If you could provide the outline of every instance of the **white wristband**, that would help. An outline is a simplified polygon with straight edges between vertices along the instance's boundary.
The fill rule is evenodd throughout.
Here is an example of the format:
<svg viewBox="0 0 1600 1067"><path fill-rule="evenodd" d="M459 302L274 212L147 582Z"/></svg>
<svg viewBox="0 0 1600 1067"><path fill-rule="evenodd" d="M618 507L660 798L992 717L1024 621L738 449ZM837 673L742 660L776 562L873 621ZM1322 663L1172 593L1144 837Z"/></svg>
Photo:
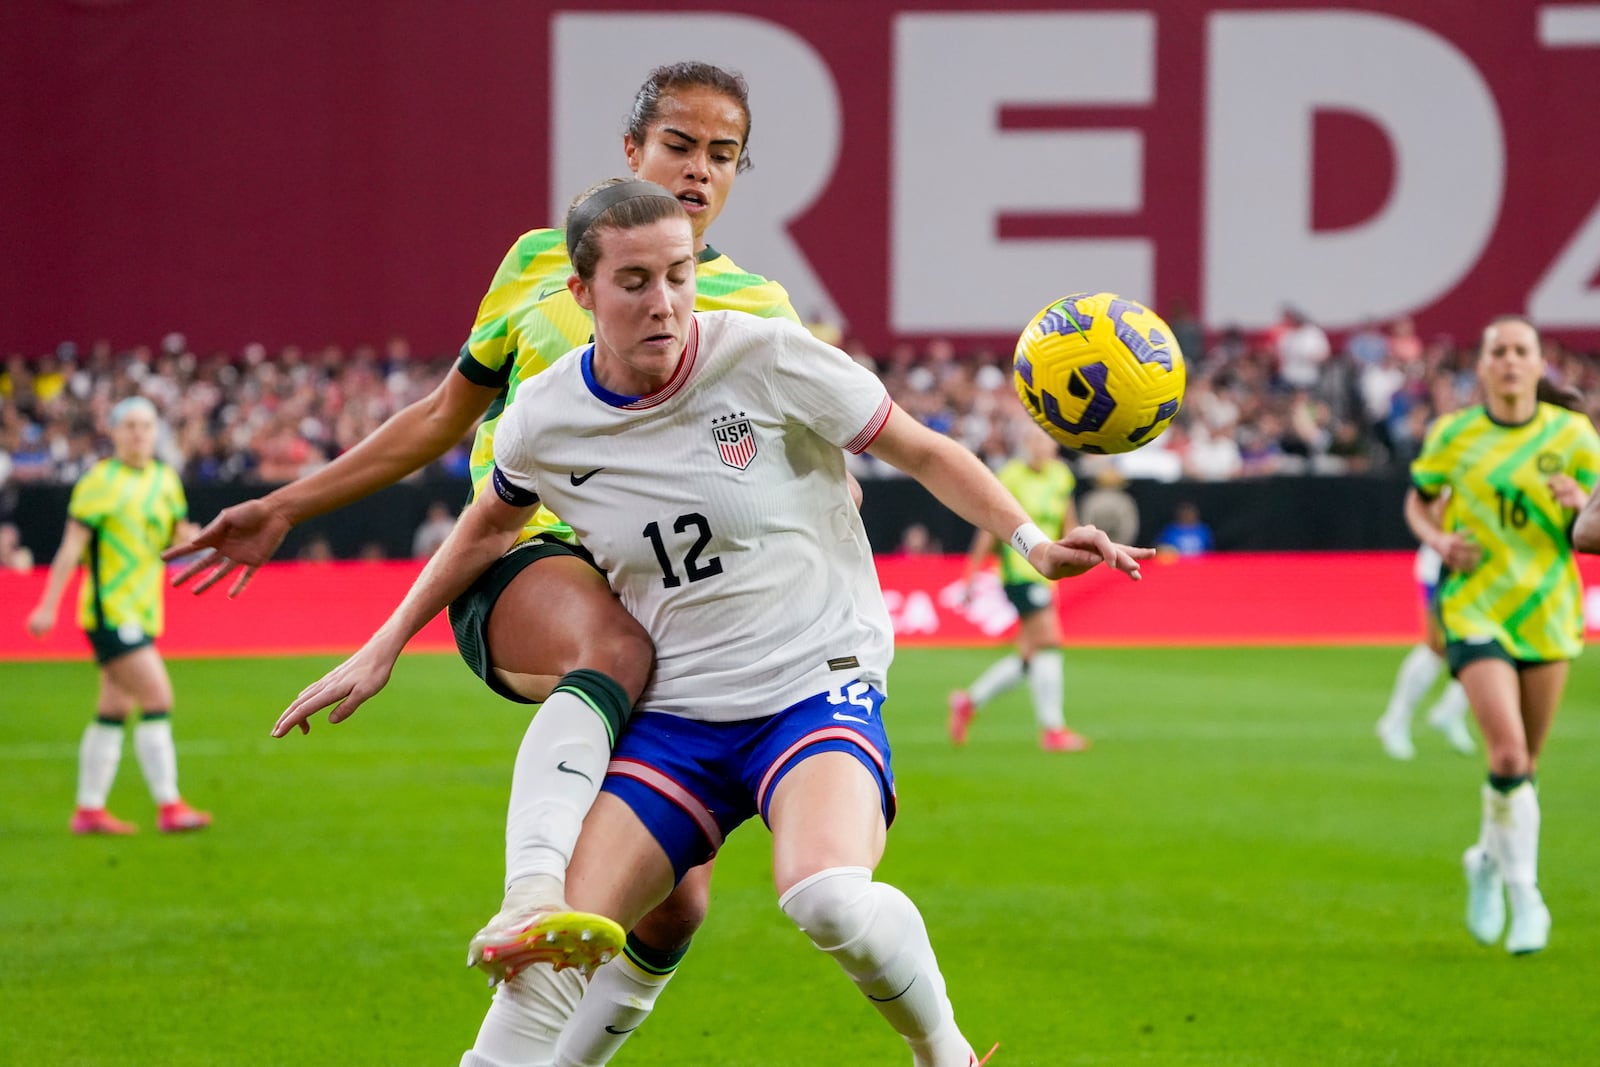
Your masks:
<svg viewBox="0 0 1600 1067"><path fill-rule="evenodd" d="M1013 548L1026 558L1031 558L1031 551L1039 545L1049 543L1051 539L1033 522L1026 522L1018 527L1011 536L1010 543Z"/></svg>

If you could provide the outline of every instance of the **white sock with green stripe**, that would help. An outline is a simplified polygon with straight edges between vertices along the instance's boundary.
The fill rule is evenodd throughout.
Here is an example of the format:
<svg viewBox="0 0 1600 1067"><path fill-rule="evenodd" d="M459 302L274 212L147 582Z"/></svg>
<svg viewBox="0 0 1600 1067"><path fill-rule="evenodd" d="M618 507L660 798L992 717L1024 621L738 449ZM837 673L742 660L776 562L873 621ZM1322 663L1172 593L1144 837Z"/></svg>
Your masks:
<svg viewBox="0 0 1600 1067"><path fill-rule="evenodd" d="M626 952L598 969L590 981L578 1006L562 1032L555 1055L555 1067L604 1067L647 1018L688 947L666 953L646 946L630 933Z"/></svg>
<svg viewBox="0 0 1600 1067"><path fill-rule="evenodd" d="M80 744L78 784L76 798L77 808L96 811L105 807L118 770L123 750L124 728L122 721L98 716L85 730Z"/></svg>
<svg viewBox="0 0 1600 1067"><path fill-rule="evenodd" d="M1057 647L1038 650L1031 658L1028 668L1028 677L1036 721L1041 730L1064 729L1064 673L1063 654Z"/></svg>
<svg viewBox="0 0 1600 1067"><path fill-rule="evenodd" d="M158 805L172 804L179 799L177 761L169 713L164 711L144 713L134 731L134 749L151 795Z"/></svg>
<svg viewBox="0 0 1600 1067"><path fill-rule="evenodd" d="M628 715L627 696L611 678L594 671L576 671L564 676L530 722L516 757L507 820L506 853L506 886L533 877L553 878L556 885L562 885L584 819L598 793L610 759L615 735Z"/></svg>
<svg viewBox="0 0 1600 1067"><path fill-rule="evenodd" d="M969 688L968 693L976 707L981 707L995 697L1020 683L1026 674L1024 664L1019 655L1010 654L989 666Z"/></svg>

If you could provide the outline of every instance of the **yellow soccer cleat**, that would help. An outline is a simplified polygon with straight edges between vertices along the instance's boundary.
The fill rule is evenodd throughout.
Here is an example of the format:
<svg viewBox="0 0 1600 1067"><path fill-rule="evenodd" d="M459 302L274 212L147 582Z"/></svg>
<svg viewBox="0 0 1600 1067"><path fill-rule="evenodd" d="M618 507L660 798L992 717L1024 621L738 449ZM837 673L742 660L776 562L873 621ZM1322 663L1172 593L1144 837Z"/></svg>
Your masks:
<svg viewBox="0 0 1600 1067"><path fill-rule="evenodd" d="M619 924L601 915L553 907L538 907L497 914L469 943L468 966L479 968L488 974L491 987L510 979L523 969L539 963L548 963L558 970L574 966L587 976L620 953L624 944L625 932Z"/></svg>

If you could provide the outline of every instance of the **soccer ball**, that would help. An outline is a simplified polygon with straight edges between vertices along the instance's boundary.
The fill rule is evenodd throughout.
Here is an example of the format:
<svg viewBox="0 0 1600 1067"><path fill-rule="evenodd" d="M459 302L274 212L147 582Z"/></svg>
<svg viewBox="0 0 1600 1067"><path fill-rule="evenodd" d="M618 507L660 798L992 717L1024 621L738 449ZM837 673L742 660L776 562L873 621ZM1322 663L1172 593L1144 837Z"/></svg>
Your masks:
<svg viewBox="0 0 1600 1067"><path fill-rule="evenodd" d="M1133 450L1160 436L1180 409L1187 376L1182 354L1169 326L1151 310L1131 300L1104 292L1069 295L1040 310L1020 336L1014 355L1014 380L1018 394L1033 419L1061 445L1085 453L1119 453Z"/></svg>

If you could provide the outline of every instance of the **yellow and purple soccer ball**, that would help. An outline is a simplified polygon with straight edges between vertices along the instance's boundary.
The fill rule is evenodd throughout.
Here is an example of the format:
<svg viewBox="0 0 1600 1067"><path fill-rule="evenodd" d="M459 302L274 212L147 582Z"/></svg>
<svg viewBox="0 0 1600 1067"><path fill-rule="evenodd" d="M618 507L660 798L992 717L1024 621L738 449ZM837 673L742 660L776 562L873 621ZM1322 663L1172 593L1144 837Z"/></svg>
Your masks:
<svg viewBox="0 0 1600 1067"><path fill-rule="evenodd" d="M1137 449L1158 437L1177 415L1185 393L1186 371L1183 356L1169 326L1151 309L1113 293L1076 294L1057 300L1039 312L1021 334L1014 353L1014 380L1019 397L1034 420L1065 448L1088 453L1120 453Z"/></svg>

